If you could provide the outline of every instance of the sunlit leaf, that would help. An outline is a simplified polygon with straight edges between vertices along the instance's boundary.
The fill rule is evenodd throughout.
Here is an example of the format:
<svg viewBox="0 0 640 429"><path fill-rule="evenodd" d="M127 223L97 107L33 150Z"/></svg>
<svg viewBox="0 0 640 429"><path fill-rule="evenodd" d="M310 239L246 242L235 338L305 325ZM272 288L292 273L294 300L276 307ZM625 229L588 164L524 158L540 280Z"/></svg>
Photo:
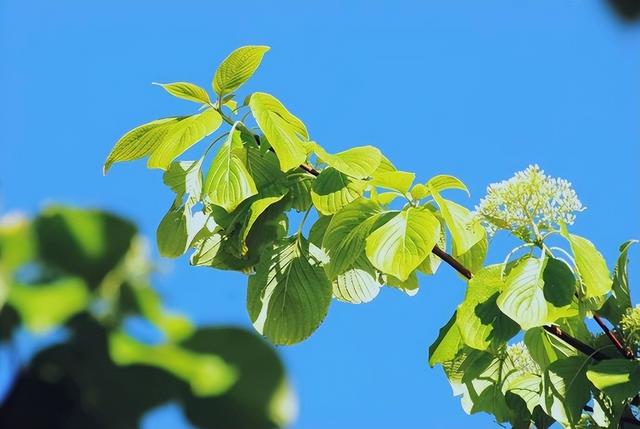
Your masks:
<svg viewBox="0 0 640 429"><path fill-rule="evenodd" d="M587 298L603 296L611 290L612 283L606 263L603 257L600 253L590 241L580 236L568 233L565 226L562 230L562 235L569 241L575 260L576 266L584 287L584 296Z"/></svg>
<svg viewBox="0 0 640 429"><path fill-rule="evenodd" d="M585 357L577 356L555 361L550 364L545 371L542 382L542 396L539 403L545 412L564 425L575 427L580 417L582 408L589 400L591 395L586 373Z"/></svg>
<svg viewBox="0 0 640 429"><path fill-rule="evenodd" d="M225 58L216 71L212 83L215 92L221 97L236 90L252 76L259 66L265 53L270 49L268 46L243 46L233 51L230 55Z"/></svg>
<svg viewBox="0 0 640 429"><path fill-rule="evenodd" d="M451 233L457 252L462 253L466 252L477 243L484 238L485 234L484 228L480 224L473 216L469 210L462 206L454 202L441 197L436 188L429 183L428 187L432 196L438 205L445 222Z"/></svg>
<svg viewBox="0 0 640 429"><path fill-rule="evenodd" d="M440 224L436 217L427 209L423 207L419 208L411 207L398 213L386 223L372 232L366 240L366 254L373 265L382 272L396 277L402 281L406 280L411 272L415 270L429 254L440 237Z"/></svg>
<svg viewBox="0 0 640 429"><path fill-rule="evenodd" d="M464 345L459 329L456 323L456 319L457 313L454 313L450 320L440 329L438 337L429 348L429 365L432 367L439 363L450 361L455 357Z"/></svg>
<svg viewBox="0 0 640 429"><path fill-rule="evenodd" d="M176 82L164 84L160 83L156 84L164 88L169 93L175 97L199 103L210 105L211 101L206 90L194 84L187 82Z"/></svg>
<svg viewBox="0 0 640 429"><path fill-rule="evenodd" d="M257 189L254 181L242 160L233 152L242 147L242 143L240 133L234 125L227 139L213 160L204 183L203 193L209 198L212 203L223 207L227 212L231 212L243 201L257 193Z"/></svg>
<svg viewBox="0 0 640 429"><path fill-rule="evenodd" d="M329 166L322 171L313 183L311 190L311 198L316 209L323 215L328 215L336 213L344 207L361 196L367 184L367 182L351 178Z"/></svg>
<svg viewBox="0 0 640 429"><path fill-rule="evenodd" d="M500 311L496 303L496 299L505 287L505 283L501 277L502 265L492 265L484 268L475 274L469 282L463 302L457 308L457 324L464 342L471 347L480 350L486 350L492 343L499 344L504 343L519 331L518 325Z"/></svg>
<svg viewBox="0 0 640 429"><path fill-rule="evenodd" d="M333 155L326 152L323 148L316 144L313 149L320 160L338 171L354 178L363 179L370 177L380 164L381 160L381 154L379 150L372 146L367 146L355 147Z"/></svg>
<svg viewBox="0 0 640 429"><path fill-rule="evenodd" d="M588 379L599 389L613 400L616 404L623 403L632 398L640 392L640 364L637 360L619 359L608 359L594 364L590 366L586 374Z"/></svg>
<svg viewBox="0 0 640 429"><path fill-rule="evenodd" d="M265 93L253 93L249 101L249 106L258 125L267 138L269 143L273 148L278 158L281 170L286 172L304 163L307 157L307 149L304 143L308 138L306 128L302 122L288 111L275 97Z"/></svg>
<svg viewBox="0 0 640 429"><path fill-rule="evenodd" d="M359 198L348 205L334 215L326 230L322 244L331 261L323 267L331 280L351 266L355 260L359 258L365 248L365 240L369 234L382 210L377 204L364 198Z"/></svg>
<svg viewBox="0 0 640 429"><path fill-rule="evenodd" d="M456 189L464 191L469 195L469 191L464 183L456 177L448 175L438 175L431 178L428 182L428 186L432 189L439 193L444 190L452 189Z"/></svg>

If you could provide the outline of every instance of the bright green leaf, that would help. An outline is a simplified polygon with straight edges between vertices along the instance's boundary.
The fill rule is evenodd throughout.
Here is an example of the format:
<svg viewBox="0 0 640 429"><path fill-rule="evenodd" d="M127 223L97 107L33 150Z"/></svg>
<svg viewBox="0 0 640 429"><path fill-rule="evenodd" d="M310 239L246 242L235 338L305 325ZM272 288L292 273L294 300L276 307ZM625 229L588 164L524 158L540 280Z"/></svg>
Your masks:
<svg viewBox="0 0 640 429"><path fill-rule="evenodd" d="M502 265L492 265L484 268L475 274L468 284L464 300L458 307L457 314L457 323L464 342L469 346L479 350L486 350L493 343L502 344L516 334L519 330L518 325L502 313L496 304L496 300L505 285L501 275Z"/></svg>
<svg viewBox="0 0 640 429"><path fill-rule="evenodd" d="M159 168L165 170L172 161L200 140L209 135L219 128L222 122L222 117L214 110L208 109L197 114L182 118L169 129L160 142L154 149L150 156L147 164L149 168Z"/></svg>
<svg viewBox="0 0 640 429"><path fill-rule="evenodd" d="M457 178L453 176L447 175L438 175L431 178L428 182L428 186L432 189L439 193L444 190L451 189L456 189L465 191L469 196L470 194L466 186L462 181Z"/></svg>
<svg viewBox="0 0 640 429"><path fill-rule="evenodd" d="M212 83L215 92L221 97L236 90L252 76L259 66L265 53L270 49L268 46L243 46L233 51L230 55L225 58L216 71Z"/></svg>
<svg viewBox="0 0 640 429"><path fill-rule="evenodd" d="M166 84L156 83L173 96L190 101L210 105L211 101L206 90L194 84L187 82L175 82Z"/></svg>
<svg viewBox="0 0 640 429"><path fill-rule="evenodd" d="M530 258L526 258L518 263L511 271L506 279L505 288L498 298L497 303L502 312L518 323L525 330L548 323L548 313L547 302L545 298L543 290L544 284L542 276L545 263L544 259Z"/></svg>
<svg viewBox="0 0 640 429"><path fill-rule="evenodd" d="M332 283L333 287L333 295L339 300L355 304L366 303L372 301L379 293L381 285L376 278L377 277L374 269L365 258L360 257L352 267L339 274Z"/></svg>
<svg viewBox="0 0 640 429"><path fill-rule="evenodd" d="M525 333L524 342L531 356L538 365L544 370L551 363L559 359L577 355L576 350L556 337L549 334L542 328L531 328Z"/></svg>
<svg viewBox="0 0 640 429"><path fill-rule="evenodd" d="M326 230L322 244L330 259L329 263L324 267L329 279L333 280L338 274L342 273L356 261L365 249L365 240L382 211L379 205L365 198L359 198L348 205L334 215Z"/></svg>
<svg viewBox="0 0 640 429"><path fill-rule="evenodd" d="M237 131L234 125L227 139L213 160L206 178L204 185L203 193L209 198L211 202L224 208L227 212L231 212L242 202L253 195L257 194L257 189L252 177L243 162L234 152L242 147L242 143L239 130Z"/></svg>
<svg viewBox="0 0 640 429"><path fill-rule="evenodd" d="M353 201L359 198L367 185L367 182L351 178L329 166L323 170L313 183L311 191L311 198L315 207L321 214L326 215L334 214Z"/></svg>
<svg viewBox="0 0 640 429"><path fill-rule="evenodd" d="M249 106L256 121L277 155L281 170L285 172L298 167L307 160L307 150L304 141L309 138L304 124L287 110L275 97L265 93L253 93L249 101Z"/></svg>
<svg viewBox="0 0 640 429"><path fill-rule="evenodd" d="M562 230L562 235L569 241L575 260L576 266L584 287L584 296L587 298L598 297L607 294L611 289L612 283L606 263L603 257L600 253L590 241L577 235L569 234L565 226Z"/></svg>
<svg viewBox="0 0 640 429"><path fill-rule="evenodd" d="M450 361L455 358L458 353L464 345L459 329L456 322L457 313L454 313L450 320L440 329L438 337L429 348L429 365L432 367L439 363L442 363Z"/></svg>
<svg viewBox="0 0 640 429"><path fill-rule="evenodd" d="M480 224L473 216L468 209L454 202L441 197L437 190L430 184L428 186L435 201L439 207L446 224L450 231L458 252L464 253L484 238L485 234L484 228Z"/></svg>
<svg viewBox="0 0 640 429"><path fill-rule="evenodd" d="M397 191L404 195L407 191L408 192L415 178L415 173L400 171L392 171L378 172L373 174L373 178L371 182L374 185L383 188Z"/></svg>
<svg viewBox="0 0 640 429"><path fill-rule="evenodd" d="M640 365L638 361L625 359L610 359L592 364L587 372L587 377L594 385L608 396L617 404L626 402L640 392Z"/></svg>
<svg viewBox="0 0 640 429"><path fill-rule="evenodd" d="M415 270L430 253L440 237L440 224L436 217L427 209L411 207L406 210L400 212L386 223L372 232L366 240L366 253L369 259L375 267L384 273L397 277L400 281L405 281L411 272Z"/></svg>
<svg viewBox="0 0 640 429"><path fill-rule="evenodd" d="M319 145L315 144L314 150L319 159L331 167L349 176L359 179L365 179L371 176L375 170L379 167L381 160L381 154L379 150L372 146L367 146L355 147L333 155L328 153Z"/></svg>

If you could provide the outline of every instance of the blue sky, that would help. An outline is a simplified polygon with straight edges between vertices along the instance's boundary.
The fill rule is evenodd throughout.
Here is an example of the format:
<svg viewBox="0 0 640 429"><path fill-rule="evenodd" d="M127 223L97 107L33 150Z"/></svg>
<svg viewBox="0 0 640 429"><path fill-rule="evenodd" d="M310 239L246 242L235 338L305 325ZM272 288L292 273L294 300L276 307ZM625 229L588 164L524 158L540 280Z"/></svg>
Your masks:
<svg viewBox="0 0 640 429"><path fill-rule="evenodd" d="M588 210L580 215L573 231L590 237L612 264L621 241L640 236L638 185L640 181L640 26L622 24L601 1L560 0L500 1L402 1L244 2L89 1L0 1L1 98L0 111L0 211L34 211L51 201L109 208L136 221L150 238L172 198L162 185L160 172L146 170L143 162L116 165L106 178L100 174L103 161L116 138L135 125L164 116L192 112L189 103L174 99L150 82L191 81L207 87L217 64L229 51L243 44L272 45L260 71L245 88L273 93L308 124L312 137L332 152L362 144L378 145L399 168L416 172L422 181L437 173L455 174L469 184L472 200L459 199L466 205L476 204L486 186L536 162L549 173L571 180ZM333 304L324 325L306 343L281 349L299 397L300 415L295 429L495 427L488 415L465 416L440 370L427 367L427 348L464 294L464 283L444 267L437 277L423 278L421 293L412 298L387 289L370 305ZM192 313L199 323L249 324L245 309L245 278L239 274L192 268L182 259L162 262L163 272L155 279L169 306ZM177 412L172 408L153 417L153 429L174 428ZM503 237L497 240L489 258L501 261L511 242Z"/></svg>

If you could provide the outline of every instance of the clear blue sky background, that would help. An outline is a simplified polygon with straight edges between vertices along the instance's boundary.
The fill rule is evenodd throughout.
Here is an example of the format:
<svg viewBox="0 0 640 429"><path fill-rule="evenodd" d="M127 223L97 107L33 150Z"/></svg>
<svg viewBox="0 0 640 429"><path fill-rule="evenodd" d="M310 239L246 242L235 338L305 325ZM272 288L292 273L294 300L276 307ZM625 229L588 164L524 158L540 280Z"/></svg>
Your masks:
<svg viewBox="0 0 640 429"><path fill-rule="evenodd" d="M536 162L551 174L571 179L588 210L580 216L574 230L591 237L612 264L621 241L640 236L638 185L640 178L640 27L621 23L602 1L576 0L493 1L237 1L87 1L1 0L0 5L0 123L0 211L35 211L48 201L105 207L131 218L151 237L171 199L158 171L146 171L143 161L115 166L106 178L100 172L105 157L118 136L137 124L160 117L191 112L191 104L174 99L149 83L188 80L207 87L216 65L231 50L243 44L271 44L262 68L246 89L272 92L307 123L313 137L331 151L363 144L377 145L402 169L414 171L424 180L436 173L453 173L468 183L473 199L459 201L473 206L483 194L486 185ZM431 370L426 363L428 347L463 295L465 285L445 267L436 278L423 278L421 291L414 299L387 289L372 304L356 306L334 302L324 325L306 343L281 349L301 402L297 429L494 427L489 416L465 416L439 368ZM170 306L192 313L198 322L250 325L245 310L245 278L238 274L189 267L186 260L162 261L165 273L157 276L157 285ZM175 428L177 411L169 409L155 415L145 426L155 429ZM502 259L510 240L499 239L490 259Z"/></svg>

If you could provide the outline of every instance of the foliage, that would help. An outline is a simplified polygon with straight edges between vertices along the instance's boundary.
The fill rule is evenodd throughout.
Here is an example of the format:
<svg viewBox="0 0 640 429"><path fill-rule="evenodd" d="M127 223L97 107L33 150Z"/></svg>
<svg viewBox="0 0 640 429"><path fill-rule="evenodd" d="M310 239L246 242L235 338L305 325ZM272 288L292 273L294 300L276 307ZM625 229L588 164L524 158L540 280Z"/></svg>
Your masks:
<svg viewBox="0 0 640 429"><path fill-rule="evenodd" d="M509 422L516 427L547 427L555 421L570 428L593 422L600 426L615 426L637 390L634 375L624 379L620 374L636 374L629 353L603 323L599 311L617 326L631 305L626 274L627 244L612 278L603 257L590 241L567 230L583 207L569 181L548 177L534 165L504 182L492 185L475 212L442 195L455 190L469 192L461 179L443 174L415 184L415 173L398 170L376 147L362 146L331 154L311 138L306 125L273 96L262 92L249 93L239 105L234 91L255 72L267 47L242 47L225 59L214 76L215 102L202 88L186 83L168 93L198 103L195 115L172 122L154 121L136 128L118 141L106 160L105 170L113 163L149 156L149 166L165 169L165 181L177 194L168 215L175 219L158 228L158 245L165 255L174 257L192 248L191 264L248 273L247 309L256 329L276 344L294 344L314 333L327 313L331 297L356 304L370 302L384 285L414 295L418 289L419 274L434 275L442 257L469 281L465 298L430 348L430 365L441 364L466 412L484 411L493 414L498 422ZM522 241L501 264L484 265L489 239L500 231L507 231ZM195 161L174 161L189 147L220 127L220 122L228 124ZM210 122L187 135L181 122L194 121L209 111ZM607 337L596 337L588 330L584 319L594 317L607 331ZM582 412L583 406L592 399L596 405L592 414ZM210 162L209 151L219 141L224 141ZM626 364L601 366L608 357ZM151 159L173 161L163 166ZM316 219L309 229L304 223Z"/></svg>
<svg viewBox="0 0 640 429"><path fill-rule="evenodd" d="M16 216L4 218L0 224L0 264L6 301L0 311L2 347L10 354L27 331L35 338L63 338L41 349L24 367L12 368L18 375L0 406L0 427L59 428L67 427L134 428L147 411L170 402L178 402L191 423L200 427L274 428L283 426L291 420L291 398L282 364L273 350L254 334L235 327L196 327L183 315L167 310L156 293L149 285L149 275L153 268L147 257L145 243L132 224L109 213L52 205L32 220ZM153 341L135 336L125 328L131 320L145 321L161 337Z"/></svg>

